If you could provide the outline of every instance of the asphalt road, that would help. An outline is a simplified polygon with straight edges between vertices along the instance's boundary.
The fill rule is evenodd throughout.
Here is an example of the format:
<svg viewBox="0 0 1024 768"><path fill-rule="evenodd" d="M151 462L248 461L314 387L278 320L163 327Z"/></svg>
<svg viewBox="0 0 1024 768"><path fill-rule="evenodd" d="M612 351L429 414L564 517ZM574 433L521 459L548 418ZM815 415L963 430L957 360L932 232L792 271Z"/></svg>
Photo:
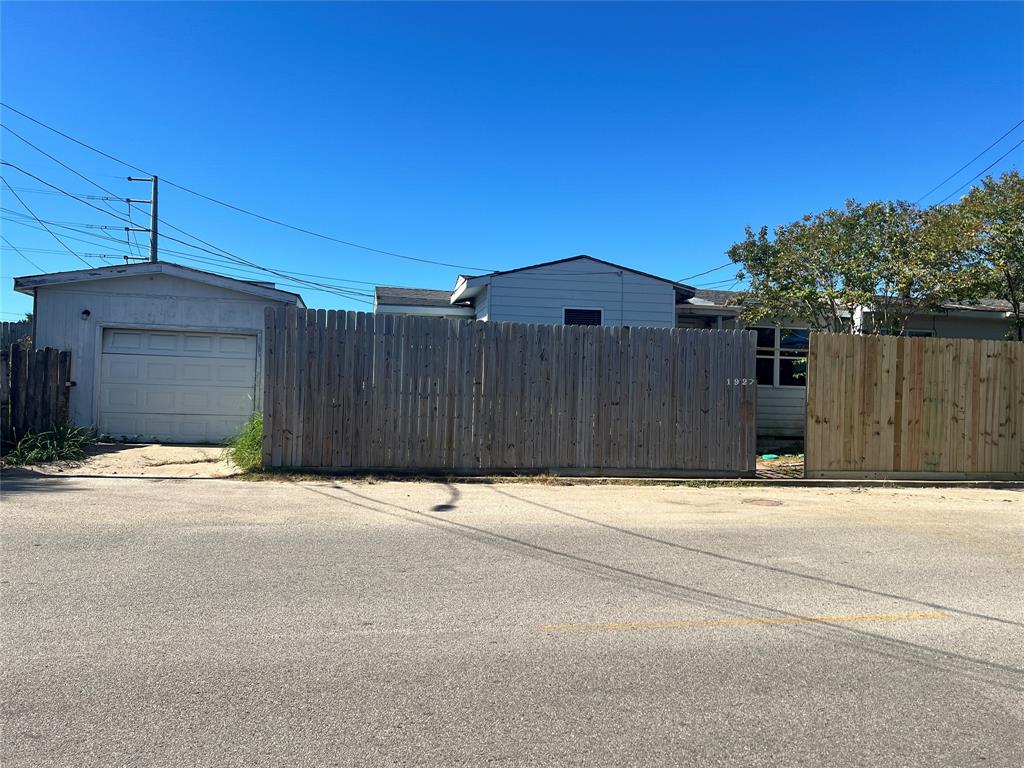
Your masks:
<svg viewBox="0 0 1024 768"><path fill-rule="evenodd" d="M1015 766L1024 765L1024 493L1009 490L869 491L502 485L252 483L226 480L30 479L8 476L2 483L2 766L321 766L432 765L655 766Z"/></svg>

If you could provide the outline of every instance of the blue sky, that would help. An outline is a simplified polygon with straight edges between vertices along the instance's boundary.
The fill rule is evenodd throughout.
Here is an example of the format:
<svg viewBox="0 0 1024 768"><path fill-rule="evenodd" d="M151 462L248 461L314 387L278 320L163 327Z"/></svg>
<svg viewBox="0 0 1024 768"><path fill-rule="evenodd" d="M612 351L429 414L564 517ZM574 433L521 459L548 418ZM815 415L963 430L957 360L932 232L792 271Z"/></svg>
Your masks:
<svg viewBox="0 0 1024 768"><path fill-rule="evenodd" d="M4 102L128 161L196 190L289 222L380 249L483 269L508 268L585 253L679 279L725 263L724 251L751 225L775 225L853 198L918 198L1024 116L1024 4L394 4L6 3L2 4L2 93ZM450 288L460 270L411 262L315 239L257 221L165 186L161 191L161 217L237 255L271 267L370 283ZM128 171L4 110L3 123L119 195L146 197L146 188L122 180ZM46 233L13 221L26 212L4 187L2 235L48 272L82 264ZM2 173L41 219L118 226L117 220L60 195L33 193L41 184L6 166ZM73 193L98 191L3 132L2 158ZM7 320L30 308L30 299L12 292L10 277L38 271L4 244L2 310ZM1024 136L1024 126L927 201L936 202ZM309 306L366 309L357 300L302 289ZM87 253L125 250L124 244L66 242ZM728 288L732 267L692 282ZM1024 163L1024 146L993 168L994 173Z"/></svg>

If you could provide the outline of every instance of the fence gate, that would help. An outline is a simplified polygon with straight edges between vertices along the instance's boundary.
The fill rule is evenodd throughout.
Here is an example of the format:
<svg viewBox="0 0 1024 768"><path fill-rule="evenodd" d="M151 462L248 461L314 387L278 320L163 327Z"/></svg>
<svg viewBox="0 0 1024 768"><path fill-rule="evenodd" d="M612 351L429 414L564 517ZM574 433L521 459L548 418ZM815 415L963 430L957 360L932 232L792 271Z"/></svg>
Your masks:
<svg viewBox="0 0 1024 768"><path fill-rule="evenodd" d="M266 310L263 463L267 467L317 468L478 473L519 471L575 474L744 475L754 471L756 378L754 333L746 331L704 331L618 327L529 325L285 308Z"/></svg>
<svg viewBox="0 0 1024 768"><path fill-rule="evenodd" d="M1024 342L857 336L814 333L809 348L805 464L808 477L900 477L1024 479Z"/></svg>

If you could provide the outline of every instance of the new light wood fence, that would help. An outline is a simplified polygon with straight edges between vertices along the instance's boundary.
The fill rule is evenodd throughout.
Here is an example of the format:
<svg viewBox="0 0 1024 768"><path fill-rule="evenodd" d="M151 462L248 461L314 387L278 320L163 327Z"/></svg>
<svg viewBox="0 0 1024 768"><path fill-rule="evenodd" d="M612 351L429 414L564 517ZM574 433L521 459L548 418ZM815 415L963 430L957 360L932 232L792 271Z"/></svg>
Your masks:
<svg viewBox="0 0 1024 768"><path fill-rule="evenodd" d="M68 420L69 382L71 352L50 348L36 350L26 349L17 343L0 352L0 439L5 447L12 445L27 433L44 431Z"/></svg>
<svg viewBox="0 0 1024 768"><path fill-rule="evenodd" d="M604 327L526 325L296 309L266 311L263 462L266 467L318 468L476 473L510 471L591 474L738 475L753 473L755 442L755 345L753 332Z"/></svg>
<svg viewBox="0 0 1024 768"><path fill-rule="evenodd" d="M811 336L809 348L805 468L808 477L909 477L999 479L1024 479L1024 344L1017 342L815 334Z"/></svg>

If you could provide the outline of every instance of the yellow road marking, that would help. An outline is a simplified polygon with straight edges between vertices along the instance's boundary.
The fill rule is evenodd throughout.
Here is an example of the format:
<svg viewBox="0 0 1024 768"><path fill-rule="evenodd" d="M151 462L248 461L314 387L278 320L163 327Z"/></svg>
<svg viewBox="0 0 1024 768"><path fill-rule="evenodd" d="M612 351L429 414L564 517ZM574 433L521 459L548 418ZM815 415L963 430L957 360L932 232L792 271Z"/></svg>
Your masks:
<svg viewBox="0 0 1024 768"><path fill-rule="evenodd" d="M810 616L794 616L692 620L680 620L660 622L634 622L556 625L552 624L540 626L543 632L554 632L644 630L686 628L700 628L726 626L761 626L816 623L874 622L907 621L945 618L945 614L940 611L925 612L850 614Z"/></svg>

